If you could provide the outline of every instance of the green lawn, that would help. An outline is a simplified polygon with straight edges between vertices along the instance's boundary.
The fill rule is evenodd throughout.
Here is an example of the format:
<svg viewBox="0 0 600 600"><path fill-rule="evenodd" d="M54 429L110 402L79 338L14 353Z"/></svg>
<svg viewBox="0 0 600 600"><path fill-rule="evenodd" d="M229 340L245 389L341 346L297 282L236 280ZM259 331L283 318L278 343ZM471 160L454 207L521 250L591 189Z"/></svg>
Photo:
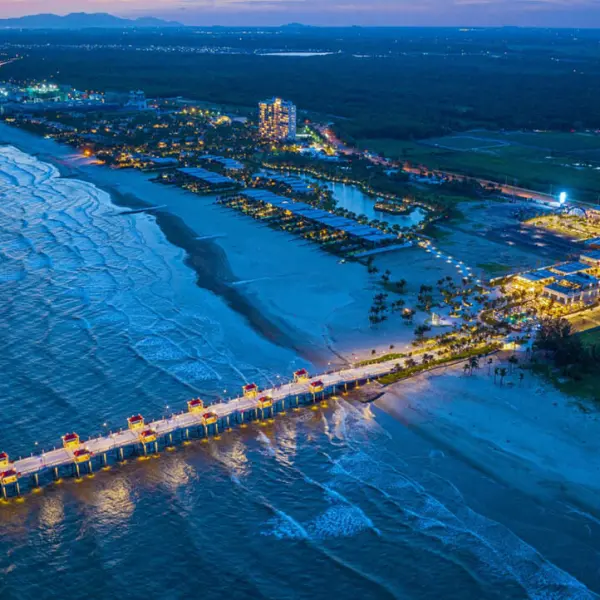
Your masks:
<svg viewBox="0 0 600 600"><path fill-rule="evenodd" d="M464 135L490 140L495 140L543 149L549 149L561 153L582 152L588 150L600 150L600 135L581 133L543 132L496 132L481 130L468 132Z"/></svg>
<svg viewBox="0 0 600 600"><path fill-rule="evenodd" d="M459 134L461 135L448 136L441 138L430 138L422 142L432 146L439 146L439 147L465 151L483 149L495 149L503 147L507 142L504 142L491 139L487 139L470 136L470 134Z"/></svg>
<svg viewBox="0 0 600 600"><path fill-rule="evenodd" d="M480 269L484 271L488 274L492 276L497 276L504 275L512 271L511 267L498 263L492 262L487 263L479 263L475 266Z"/></svg>
<svg viewBox="0 0 600 600"><path fill-rule="evenodd" d="M573 198L590 202L596 202L600 193L600 177L595 169L576 167L574 164L585 160L585 152L591 155L595 152L600 160L600 137L577 134L494 134L490 132L475 132L481 135L495 136L499 138L511 136L527 136L527 140L533 136L541 144L554 143L557 149L552 156L546 148L519 144L491 147L481 151L467 149L475 140L464 140L462 150L437 147L422 143L387 139L363 140L361 145L377 152L383 152L386 156L398 158L436 169L512 184L546 193L554 193L565 188ZM457 136L440 137L437 142L447 140L449 144L456 143ZM582 150L583 154L568 154L562 148Z"/></svg>

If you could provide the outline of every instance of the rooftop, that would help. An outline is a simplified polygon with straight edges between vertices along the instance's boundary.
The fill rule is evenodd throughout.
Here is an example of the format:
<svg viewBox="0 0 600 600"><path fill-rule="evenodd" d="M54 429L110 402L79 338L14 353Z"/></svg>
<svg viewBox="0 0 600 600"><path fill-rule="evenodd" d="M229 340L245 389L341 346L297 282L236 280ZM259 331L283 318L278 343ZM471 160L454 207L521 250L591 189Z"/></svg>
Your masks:
<svg viewBox="0 0 600 600"><path fill-rule="evenodd" d="M584 288L596 286L598 285L599 281L596 277L582 273L576 273L563 277L561 281L565 281L572 285L577 286L580 288Z"/></svg>
<svg viewBox="0 0 600 600"><path fill-rule="evenodd" d="M571 274L586 270L590 268L590 266L578 261L574 261L560 265L556 265L552 267L553 271L560 274Z"/></svg>
<svg viewBox="0 0 600 600"><path fill-rule="evenodd" d="M192 178L200 180L213 185L236 184L235 180L207 170L197 167L192 167L188 168L179 168L177 171Z"/></svg>
<svg viewBox="0 0 600 600"><path fill-rule="evenodd" d="M290 199L276 195L269 191L258 189L252 189L241 192L243 196L252 201L262 202L283 210L286 210L319 224L344 232L351 236L371 242L379 242L397 240L397 236L384 233L380 230L366 225L361 225L353 220L337 216L322 210L314 208L304 202L295 202Z"/></svg>
<svg viewBox="0 0 600 600"><path fill-rule="evenodd" d="M244 165L240 162L234 159L229 158L220 156L212 155L204 155L200 157L201 160L205 160L213 162L217 162L223 165L226 169L233 170L240 170L244 169Z"/></svg>
<svg viewBox="0 0 600 600"><path fill-rule="evenodd" d="M534 282L538 282L543 280L552 278L556 277L556 274L546 269L540 269L540 270L524 273L519 274L518 277L527 281Z"/></svg>
<svg viewBox="0 0 600 600"><path fill-rule="evenodd" d="M600 261L600 250L596 250L585 254L580 257L583 261L583 259L588 259L594 261Z"/></svg>
<svg viewBox="0 0 600 600"><path fill-rule="evenodd" d="M567 296L575 295L581 292L581 289L572 287L556 282L546 285L544 289L548 291L552 291Z"/></svg>

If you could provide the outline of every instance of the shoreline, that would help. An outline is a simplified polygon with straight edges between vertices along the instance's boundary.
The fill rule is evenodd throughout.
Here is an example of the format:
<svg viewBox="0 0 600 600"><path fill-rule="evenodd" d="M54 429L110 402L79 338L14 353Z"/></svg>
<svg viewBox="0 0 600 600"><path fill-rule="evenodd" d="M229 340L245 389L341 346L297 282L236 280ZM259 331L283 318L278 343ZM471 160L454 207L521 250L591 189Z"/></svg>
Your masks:
<svg viewBox="0 0 600 600"><path fill-rule="evenodd" d="M551 494L600 518L600 416L597 410L587 412L575 406L576 399L566 396L529 371L520 385L515 378L508 376L505 386L496 385L484 367L474 376L465 376L460 365L430 372L387 386L384 395L373 403L377 408L389 414L423 438L445 449L486 475L537 498Z"/></svg>
<svg viewBox="0 0 600 600"><path fill-rule="evenodd" d="M408 348L414 333L399 317L375 328L368 321L369 308L376 293L384 290L379 279L357 262L341 264L338 258L305 241L286 232L262 227L253 220L215 206L212 196L199 196L180 189L153 183L146 174L130 170L113 171L84 157L71 147L4 124L0 124L0 139L51 163L67 177L76 177L93 184L140 211L152 207L145 212L159 221L173 236L170 241L190 254L197 251L202 255L223 256L232 278L216 282L212 289L204 280L200 285L219 293L225 285L229 301L263 335L272 341L272 335L281 346L295 350L323 371L370 357L373 348L379 354L391 347ZM418 246L376 256L380 273L388 269L409 283L404 298L407 303L416 303L421 284L432 285L442 277L457 275L450 265L433 259ZM423 322L427 315L419 313L415 319L414 326ZM197 261L192 257L189 267L197 269Z"/></svg>
<svg viewBox="0 0 600 600"><path fill-rule="evenodd" d="M230 308L245 318L254 331L272 343L295 352L302 358L319 367L327 366L330 355L315 348L299 330L273 313L269 314L254 303L251 298L238 290L234 285L239 279L234 274L225 252L215 241L208 239L199 239L200 233L195 231L180 217L166 210L156 209L154 204L143 199L137 194L120 190L117 181L111 184L97 178L52 154L24 144L21 140L7 141L3 138L0 129L0 145L10 145L57 168L61 177L77 179L91 184L108 194L111 202L114 206L144 213L152 217L168 242L185 252L184 264L194 271L197 286L207 290L222 298ZM69 147L57 144L65 150L77 151ZM24 132L38 140L44 140L38 136ZM335 358L340 357L336 352L331 351Z"/></svg>
<svg viewBox="0 0 600 600"><path fill-rule="evenodd" d="M482 372L473 377L460 377L460 367L445 367L434 373L425 373L386 387L385 393L373 403L422 436L458 455L461 459L496 479L533 495L558 494L600 515L600 503L596 498L600 489L594 478L600 479L600 423L596 414L586 415L571 405L571 399L528 373L525 389L493 386ZM225 235L225 241L251 230L255 237L235 247L237 254L229 254L230 246L223 246L212 239L196 239L208 232L193 228L180 214L159 208L147 213L154 219L168 241L186 252L186 264L194 270L197 284L223 298L232 309L243 315L260 335L284 347L291 348L326 370L327 359L342 362L345 352L339 349L335 335L330 333L326 344L317 347L287 313L281 313L275 303L265 306L263 301L253 302L252 291L280 293L284 301L298 289L271 283L271 288L262 282L270 267L268 252L290 239L279 233L271 234L269 251L257 246L256 256L247 256L248 249L264 233L253 223L215 212L203 199L194 200L193 210L204 211L201 217L214 216L220 226L233 223ZM9 143L54 165L67 177L75 177L93 184L109 194L114 205L141 210L162 206L162 202L144 199L144 186L152 185L155 199L171 195L181 200L183 194L168 192L140 177L121 177L125 184L88 175L89 169L78 168L73 158L55 156L17 141ZM348 316L340 307L350 300L342 296L330 310L338 321L347 320ZM247 283L234 273L240 270L257 278ZM250 292L240 292L235 283L251 285ZM141 187L139 195L128 192L138 181ZM585 431L593 442L579 439L579 431ZM317 253L304 247L300 256ZM334 321L324 321L322 326L327 330ZM315 296L309 295L296 300L301 303ZM563 425L568 422L572 430L563 432ZM385 344L381 337L376 345L381 349ZM289 260L282 268L289 268Z"/></svg>

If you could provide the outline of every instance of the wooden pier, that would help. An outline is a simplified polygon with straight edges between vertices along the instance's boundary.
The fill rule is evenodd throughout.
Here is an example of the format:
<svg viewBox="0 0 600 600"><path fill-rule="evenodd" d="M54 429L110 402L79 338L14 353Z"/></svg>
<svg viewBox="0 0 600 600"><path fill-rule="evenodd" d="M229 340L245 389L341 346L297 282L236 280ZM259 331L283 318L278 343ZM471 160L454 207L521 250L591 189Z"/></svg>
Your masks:
<svg viewBox="0 0 600 600"><path fill-rule="evenodd" d="M54 481L59 481L64 477L80 478L83 474L91 474L96 469L106 469L112 464L121 462L131 455L145 456L148 452L157 453L162 448L170 450L178 443L184 443L193 438L209 437L211 433L217 435L220 430L253 420L261 420L283 410L317 402L333 395L346 392L391 372L398 361L390 361L382 363L332 372L311 378L305 369L295 372L293 381L270 389L260 390L254 383L243 386L243 395L225 403L218 403L207 406L200 399L188 400L188 410L163 419L147 422L140 414L128 418L128 428L108 435L82 440L77 433L66 433L62 438L62 447L11 462L8 454L0 451L0 486L3 499L20 496L27 491L34 491Z"/></svg>

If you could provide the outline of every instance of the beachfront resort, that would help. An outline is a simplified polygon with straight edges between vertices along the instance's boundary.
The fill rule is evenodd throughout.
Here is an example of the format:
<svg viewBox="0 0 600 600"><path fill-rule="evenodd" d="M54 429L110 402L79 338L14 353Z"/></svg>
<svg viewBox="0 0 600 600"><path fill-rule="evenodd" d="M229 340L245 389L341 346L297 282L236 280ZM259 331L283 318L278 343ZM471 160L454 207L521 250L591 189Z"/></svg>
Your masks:
<svg viewBox="0 0 600 600"><path fill-rule="evenodd" d="M489 309L490 300L483 306L483 293L498 303L503 298L513 299L505 315L512 324L517 314L564 316L594 307L599 300L598 263L594 244L600 235L596 211L579 204L532 193L530 197L487 181L484 186L469 180L384 159L343 144L333 133L331 125L303 119L301 110L287 99L275 98L259 102L256 114L229 113L183 98L147 98L141 89L126 94L81 92L66 85L39 83L22 86L12 83L3 85L2 118L8 123L77 148L89 161L115 169L136 169L148 174L158 184L175 186L199 196L199 201L211 202L316 245L343 260L359 261L377 278L384 294L399 296L388 301L406 315L424 308L423 327L436 310L448 324L458 317L466 321ZM413 306L397 293L399 276L386 266L381 273L373 258L388 253L403 253L413 246L457 267L455 295L436 293L422 303L423 292L416 293ZM473 195L475 202L468 205L469 219L475 224L488 222L488 232L478 231L477 262L466 256L456 257L431 235L459 206L451 195L458 190ZM494 238L513 227L520 222L520 238L506 239L504 259L507 273L498 278L477 265L494 265ZM336 185L351 187L364 196L365 213L354 211L337 191ZM542 268L525 268L540 258L523 258L533 248L554 248L556 252L545 257ZM381 326L391 315L380 307L368 316L372 325ZM454 244L462 253L466 232L453 230ZM493 212L510 205L510 227ZM571 246L557 244L556 236L571 236ZM555 237L541 243L535 229ZM462 294L462 306L447 300Z"/></svg>

